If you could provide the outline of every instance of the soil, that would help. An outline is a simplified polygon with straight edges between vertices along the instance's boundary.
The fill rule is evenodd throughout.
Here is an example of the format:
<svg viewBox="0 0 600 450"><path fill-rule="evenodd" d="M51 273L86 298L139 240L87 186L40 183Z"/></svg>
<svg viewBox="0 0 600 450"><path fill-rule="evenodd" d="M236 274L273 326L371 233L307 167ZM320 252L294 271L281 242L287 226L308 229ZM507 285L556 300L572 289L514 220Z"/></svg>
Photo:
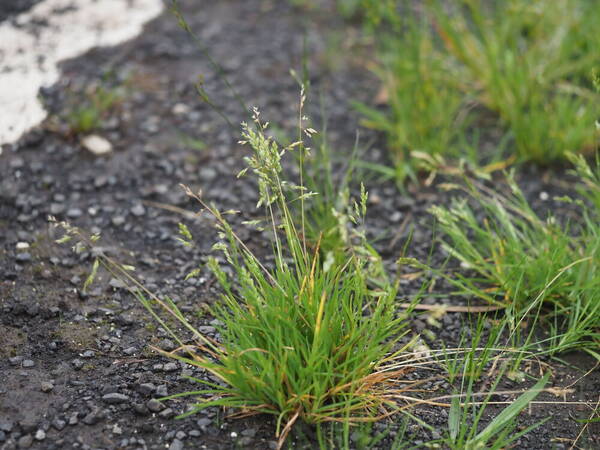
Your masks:
<svg viewBox="0 0 600 450"><path fill-rule="evenodd" d="M253 213L256 198L252 181L234 178L243 165L244 148L237 145L239 127L230 127L215 110L199 99L194 85L201 75L204 89L234 125L248 117L208 60L167 11L146 27L141 37L115 48L97 49L64 64L62 81L41 93L51 113L48 120L13 145L4 146L0 159L0 432L0 448L89 449L276 448L274 419L266 417L230 420L226 412L214 408L178 421L173 417L189 408L192 398L157 402L157 397L198 388L184 376L206 377L205 373L157 355L149 345L171 350L175 344L119 282L103 272L86 294L81 289L94 257L89 251L76 255L54 242L61 234L46 221L49 214L93 232L102 231L101 245L108 254L136 267L137 276L154 292L171 297L208 335L214 335L213 320L205 309L219 299L213 278L207 270L186 281L185 274L205 262L215 238L212 222L205 216L195 219L184 218L163 205L194 211L198 209L179 189L180 182L199 190L222 209L235 208ZM308 55L311 103L308 112L319 126L322 96L332 147L343 159L351 150L360 120L349 101L371 102L379 87L366 68L357 32L334 16L307 13L276 0L230 0L183 7L185 18L246 104L259 106L263 117L291 133L295 122L300 89L289 73L291 67L301 72L304 56ZM563 355L564 365L550 359L553 387L572 385L573 391L560 398L545 393L537 399L553 403L533 406L519 418L522 428L550 415L548 422L518 440L515 448L568 448L584 426L575 420L589 417L589 407L560 404L560 400L596 402L600 388L600 372L593 369L596 361L580 353ZM426 211L430 205L448 200L434 188L412 185L402 194L394 184L365 177L370 193L369 229L384 257L393 262L409 230L401 224L408 219L414 226L410 256L426 258L431 248L431 220ZM108 156L96 157L81 145L79 137L70 132L66 120L75 103L94 87L124 88L125 94L107 113L98 131L114 148ZM539 194L569 191L569 177L561 171L526 168L522 176L528 197L542 210L553 207ZM414 332L433 331L431 346L456 343L468 317L458 313L447 313L440 328L431 325L420 315L411 321ZM415 414L439 430L433 433L417 425L410 425L404 440L417 449L447 428L448 414L444 408L421 407ZM385 163L384 143L379 135L361 128L361 142L368 148L367 159ZM390 432L376 447L389 449L402 424L398 419L378 423L372 432ZM314 448L314 430L302 426L287 440L290 447ZM598 423L589 425L577 442L578 448L599 448L600 430ZM195 248L184 247L175 240L178 221L187 223L198 242ZM258 253L270 250L265 235L249 230L241 235ZM444 394L445 384L431 381L424 388ZM456 301L449 298L425 298L425 303ZM523 387L506 380L502 390ZM444 254L434 253L434 260L444 261Z"/></svg>

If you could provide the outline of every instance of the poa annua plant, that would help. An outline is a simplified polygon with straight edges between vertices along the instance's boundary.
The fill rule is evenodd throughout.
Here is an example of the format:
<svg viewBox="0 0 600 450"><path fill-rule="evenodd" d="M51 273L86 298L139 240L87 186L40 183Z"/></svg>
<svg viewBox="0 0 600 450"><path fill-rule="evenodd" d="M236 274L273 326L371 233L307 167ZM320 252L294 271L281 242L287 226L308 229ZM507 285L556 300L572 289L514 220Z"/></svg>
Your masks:
<svg viewBox="0 0 600 450"><path fill-rule="evenodd" d="M402 181L420 168L419 159L411 156L417 153L454 159L462 158L474 163L496 162L506 158L548 164L564 158L567 152L591 153L597 143L592 124L596 120L598 95L593 89L590 71L597 62L598 34L591 30L600 18L597 6L586 0L510 0L499 2L486 2L482 0L462 0L457 2L427 1L415 13L404 2L383 0L369 10L379 62L373 66L383 85L385 109L358 105L365 118L364 124L385 133L398 180ZM505 135L493 144L511 142L513 150L510 156L497 144L494 154L482 153L479 147L479 129L488 130L489 119L499 122Z"/></svg>
<svg viewBox="0 0 600 450"><path fill-rule="evenodd" d="M308 201L313 194L300 185L295 186L284 179L281 158L289 151L307 151L300 140L283 149L263 134L266 128L255 111L255 129L247 125L243 126L243 142L252 148L254 154L247 159L249 169L257 176L260 194L259 206L264 206L273 231L275 267L268 269L242 244L230 226L216 210L205 205L218 220L223 241L216 245L236 274L235 282L228 277L214 258L209 264L224 291L222 305L215 311L222 324L223 341L215 364L203 358L202 363L226 383L225 387L215 386L204 393L219 396L217 400L199 403L197 410L212 405L237 406L248 412L270 413L278 417L278 433L283 439L297 419L310 423L320 423L346 416L367 418L378 414L386 404L386 390L394 375L379 371L378 367L386 360L399 330L403 330L403 319L394 317L394 287L376 297L370 294L364 273L365 260L359 255L351 255L344 263L322 270L318 248L309 252L302 230L305 220L296 221L289 203ZM366 213L366 192L356 210L360 215Z"/></svg>
<svg viewBox="0 0 600 450"><path fill-rule="evenodd" d="M386 111L360 104L355 105L364 116L364 125L385 132L396 170L396 178L401 182L407 177L413 177L419 166L411 154L417 152L433 155L458 156L469 118L466 96L458 87L452 73L455 69L445 61L432 36L429 23L413 14L408 13L401 19L393 1L380 6L378 19L389 32L377 32L381 38L379 44L380 63L375 70L382 83L387 105Z"/></svg>
<svg viewBox="0 0 600 450"><path fill-rule="evenodd" d="M462 89L478 99L481 104L498 114L510 130L514 139L517 153L521 160L532 160L543 164L563 157L567 151L589 152L594 149L594 135L592 127L597 96L593 91L588 74L598 58L593 47L599 43L597 37L590 28L599 18L596 6L585 0L546 0L535 2L512 0L490 4L477 0L464 0L450 13L436 0L431 2L432 23L446 53L446 57L459 64Z"/></svg>
<svg viewBox="0 0 600 450"><path fill-rule="evenodd" d="M450 207L435 206L430 210L438 220L440 229L445 235L443 246L450 255L458 259L468 271L449 280L465 295L477 297L495 305L504 306L507 318L512 323L512 333L518 333L521 324L542 322L549 331L549 336L543 340L549 352L553 353L575 348L582 348L598 357L597 348L600 338L600 304L597 300L600 293L600 240L598 240L600 204L596 203L600 180L597 170L593 170L581 156L571 156L576 163L576 171L583 183L580 191L590 202L566 198L562 200L577 204L581 213L582 224L561 223L552 215L543 220L533 211L511 174L507 176L511 194L503 196L475 180L468 180L466 189L470 197L453 201ZM474 202L481 214L476 213L469 202Z"/></svg>
<svg viewBox="0 0 600 450"><path fill-rule="evenodd" d="M108 113L122 100L123 96L121 89L109 88L100 85L89 90L83 101L76 105L74 105L72 110L68 112L66 119L72 133L88 133L101 127Z"/></svg>
<svg viewBox="0 0 600 450"><path fill-rule="evenodd" d="M390 285L375 292L369 289L365 268L368 262L359 252L350 253L343 263L334 263L325 271L321 263L318 245L312 250L304 239L305 218L294 215L290 204L307 202L316 194L287 181L280 160L291 151L304 152L308 150L300 140L283 148L264 134L268 125L261 122L255 109L253 126L243 124L243 143L252 148L252 155L246 159L248 166L240 175L250 172L257 177L259 193L258 206L264 207L272 231L274 265L267 267L240 239L223 213L206 203L199 194L186 190L216 221L221 239L213 248L222 253L232 275L213 256L208 264L222 289L222 301L213 312L222 324L218 329L222 337L219 343L201 335L169 299L161 299L151 293L131 276L129 267L122 266L105 256L95 261L88 284L93 279L100 263L113 273L133 284L139 299L166 330L175 338L186 355L175 352L166 355L203 369L218 379L217 383L196 379L205 388L177 395L199 397L198 401L186 415L210 407L238 408L240 415L271 414L277 416L277 433L281 445L297 420L316 425L336 421L351 423L373 421L396 410L394 396L405 390L406 386L398 387L396 380L407 368L395 363L395 344L405 328L405 317L395 314L394 305L397 287ZM165 311L189 333L184 337L163 318ZM366 212L367 193L363 190L360 202L356 204L355 213L363 217ZM182 224L180 231L182 243L192 245L192 233ZM78 229L65 225L67 234L64 240L81 235ZM309 138L315 130L305 129L302 134ZM91 247L97 238L93 237L84 244Z"/></svg>

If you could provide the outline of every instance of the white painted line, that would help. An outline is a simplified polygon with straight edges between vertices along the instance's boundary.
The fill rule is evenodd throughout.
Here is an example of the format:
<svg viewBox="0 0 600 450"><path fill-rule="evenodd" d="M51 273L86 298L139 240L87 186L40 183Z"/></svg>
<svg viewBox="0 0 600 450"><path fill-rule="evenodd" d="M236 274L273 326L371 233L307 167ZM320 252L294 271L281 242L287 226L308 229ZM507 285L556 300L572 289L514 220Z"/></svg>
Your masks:
<svg viewBox="0 0 600 450"><path fill-rule="evenodd" d="M45 0L14 19L17 27L10 22L0 23L0 144L14 142L25 132L42 121L47 115L37 97L39 88L52 85L59 79L58 62L75 57L96 46L113 46L132 38L140 33L144 24L162 12L162 0Z"/></svg>

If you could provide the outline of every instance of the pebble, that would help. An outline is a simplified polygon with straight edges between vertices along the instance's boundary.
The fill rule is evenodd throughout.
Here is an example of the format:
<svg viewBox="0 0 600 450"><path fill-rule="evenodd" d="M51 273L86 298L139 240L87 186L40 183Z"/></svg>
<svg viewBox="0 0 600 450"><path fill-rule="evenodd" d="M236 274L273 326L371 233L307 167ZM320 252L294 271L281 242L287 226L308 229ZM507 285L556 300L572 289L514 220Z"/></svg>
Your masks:
<svg viewBox="0 0 600 450"><path fill-rule="evenodd" d="M174 439L169 447L169 450L183 450L184 446L182 441L178 439Z"/></svg>
<svg viewBox="0 0 600 450"><path fill-rule="evenodd" d="M19 250L25 250L29 248L31 246L26 242L18 242L16 245L16 249Z"/></svg>
<svg viewBox="0 0 600 450"><path fill-rule="evenodd" d="M103 417L101 411L97 408L96 408L86 415L82 420L83 423L87 425L94 425L100 421Z"/></svg>
<svg viewBox="0 0 600 450"><path fill-rule="evenodd" d="M116 404L123 403L129 400L129 397L123 394L117 393L111 393L102 396L102 400L107 403L112 404Z"/></svg>
<svg viewBox="0 0 600 450"><path fill-rule="evenodd" d="M41 391L47 393L53 390L54 386L51 382L42 382L41 385Z"/></svg>
<svg viewBox="0 0 600 450"><path fill-rule="evenodd" d="M170 408L165 408L167 409L162 410L158 415L163 418L169 418L174 415L174 411Z"/></svg>
<svg viewBox="0 0 600 450"><path fill-rule="evenodd" d="M187 105L183 103L178 103L174 105L172 109L172 113L175 115L182 115L186 114L190 112L190 107Z"/></svg>
<svg viewBox="0 0 600 450"><path fill-rule="evenodd" d="M88 150L95 155L98 156L106 155L112 151L112 144L106 139L98 135L89 135L82 139L82 145Z"/></svg>
<svg viewBox="0 0 600 450"><path fill-rule="evenodd" d="M172 362L171 362L164 365L163 370L166 372L170 372L177 371L179 367L176 363Z"/></svg>
<svg viewBox="0 0 600 450"><path fill-rule="evenodd" d="M61 431L65 428L66 424L67 423L63 420L57 418L57 419L54 420L51 425L56 429L56 430Z"/></svg>
<svg viewBox="0 0 600 450"><path fill-rule="evenodd" d="M83 215L83 211L79 208L71 208L67 211L66 216L73 219L81 217Z"/></svg>
<svg viewBox="0 0 600 450"><path fill-rule="evenodd" d="M133 355L137 351L136 347L132 347L134 346L130 347L129 347L123 350L123 353L129 356Z"/></svg>
<svg viewBox="0 0 600 450"><path fill-rule="evenodd" d="M85 350L80 356L84 358L93 358L95 355L95 353L91 350Z"/></svg>
<svg viewBox="0 0 600 450"><path fill-rule="evenodd" d="M153 393L156 389L155 385L151 383L144 383L138 385L137 390L140 394L145 395L149 395Z"/></svg>
<svg viewBox="0 0 600 450"><path fill-rule="evenodd" d="M19 438L18 443L18 447L26 449L26 448L30 448L33 443L33 438L31 435L27 434Z"/></svg>
<svg viewBox="0 0 600 450"><path fill-rule="evenodd" d="M123 225L126 221L125 217L121 216L114 216L111 221L114 226L119 226Z"/></svg>
<svg viewBox="0 0 600 450"><path fill-rule="evenodd" d="M84 362L79 359L73 359L71 362L75 370L79 370L84 366Z"/></svg>
<svg viewBox="0 0 600 450"><path fill-rule="evenodd" d="M9 358L9 364L13 366L17 365L23 361L24 357L22 356L15 356ZM0 425L0 429L2 429L1 427Z"/></svg>
<svg viewBox="0 0 600 450"><path fill-rule="evenodd" d="M16 260L19 262L27 262L31 261L32 257L30 253L28 252L24 252L22 253L18 253L16 256Z"/></svg>
<svg viewBox="0 0 600 450"><path fill-rule="evenodd" d="M164 397L168 395L168 390L166 385L161 385L156 388L156 390L155 395L159 397Z"/></svg>
<svg viewBox="0 0 600 450"><path fill-rule="evenodd" d="M64 204L56 203L51 203L50 206L50 214L55 216L60 215L64 212L66 208Z"/></svg>
<svg viewBox="0 0 600 450"><path fill-rule="evenodd" d="M159 342L159 347L162 349L166 351L171 351L175 349L176 347L175 343L172 340L168 339L164 339Z"/></svg>
<svg viewBox="0 0 600 450"><path fill-rule="evenodd" d="M27 359L22 362L22 367L27 368L29 368L34 367L35 363L31 360L29 359Z"/></svg>
<svg viewBox="0 0 600 450"><path fill-rule="evenodd" d="M131 208L131 213L135 216L139 217L143 216L146 212L145 207L141 204L139 203L137 204Z"/></svg>
<svg viewBox="0 0 600 450"><path fill-rule="evenodd" d="M134 412L139 415L144 416L148 414L149 412L148 407L147 409L146 405L140 403L136 403L133 407L134 407Z"/></svg>
<svg viewBox="0 0 600 450"><path fill-rule="evenodd" d="M41 441L45 439L46 438L46 434L44 430L40 429L38 429L35 435L35 439L39 441Z"/></svg>
<svg viewBox="0 0 600 450"><path fill-rule="evenodd" d="M159 401L155 399L150 399L146 404L147 409L152 412L157 412L161 411L164 407L164 405Z"/></svg>

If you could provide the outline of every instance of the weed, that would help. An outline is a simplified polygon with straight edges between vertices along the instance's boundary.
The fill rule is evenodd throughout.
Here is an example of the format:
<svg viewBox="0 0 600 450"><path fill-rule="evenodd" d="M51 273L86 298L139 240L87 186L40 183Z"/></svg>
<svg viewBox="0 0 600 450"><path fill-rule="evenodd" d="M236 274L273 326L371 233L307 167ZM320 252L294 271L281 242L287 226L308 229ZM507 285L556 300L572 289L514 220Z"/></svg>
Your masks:
<svg viewBox="0 0 600 450"><path fill-rule="evenodd" d="M542 0L535 2L516 0L489 3L481 0L463 0L453 3L429 0L415 13L402 2L381 1L378 6L365 5L377 47L379 61L374 68L383 85L380 101L386 104L386 109L357 104L369 127L383 131L387 138L398 180L402 181L420 168L419 160L412 157L413 152L472 160L478 163L484 160L498 161L507 156L500 145L492 154L482 154L477 135L480 129L487 130L491 119L499 118L518 160L547 164L565 157L566 152L591 152L596 143L593 127L599 98L592 88L591 70L596 62L597 34L591 31L600 15L593 2L585 0Z"/></svg>
<svg viewBox="0 0 600 450"><path fill-rule="evenodd" d="M596 300L600 294L600 248L599 244L600 184L600 168L592 169L581 156L570 156L576 164L576 172L582 181L579 191L589 202L567 198L561 199L579 207L583 221L579 226L567 223L560 224L552 214L544 221L534 212L510 173L507 178L511 191L509 195L503 196L475 180L467 180L466 190L483 215L483 219L472 209L467 199L455 200L449 208L438 206L431 209L446 237L443 246L450 255L458 259L469 272L448 279L464 294L481 298L493 304L505 306L507 319L511 322L512 333L517 333L523 323L541 321L549 327L549 337L544 340L549 352L553 353L573 348L582 348L597 356L595 349L600 341L600 303Z"/></svg>
<svg viewBox="0 0 600 450"><path fill-rule="evenodd" d="M596 58L592 49L596 38L589 28L598 18L598 9L586 0L570 0L529 2L521 0L512 0L489 7L478 1L463 1L464 7L451 12L444 11L438 2L432 2L434 26L448 53L456 63L461 64L462 89L472 92L484 106L497 112L510 129L515 140L516 150L521 159L545 163L564 156L566 151L588 151L594 148L594 135L590 125L593 121L594 104L597 100L588 77Z"/></svg>
<svg viewBox="0 0 600 450"><path fill-rule="evenodd" d="M395 361L390 353L405 328L405 316L394 314L396 287L389 285L374 292L368 288L366 272L367 258L358 252L350 253L342 263L333 262L325 271L320 261L319 241L312 250L306 242L304 206L300 209L300 218L291 211L291 204L303 204L316 195L302 184L296 185L284 179L281 158L290 151L307 152L301 139L283 148L265 134L266 128L255 109L253 127L243 124L243 142L252 148L253 154L246 158L248 166L240 176L249 171L257 176L260 197L258 205L264 207L273 233L274 267L267 268L237 236L224 214L208 204L198 195L186 188L186 193L197 201L216 219L221 240L213 248L223 253L227 265L236 277L230 277L215 257L208 264L223 290L222 301L213 312L222 325L217 327L223 341L215 342L199 334L170 299L161 300L147 291L128 274L132 268L113 263L105 256L99 261L114 274L133 283L139 288L137 296L159 322L189 354L184 357L174 352L167 355L206 370L219 379L219 384L197 379L208 388L179 395L208 397L197 403L187 415L212 406L239 408L241 415L265 413L277 416L277 432L281 445L297 420L314 425L337 420L352 422L372 421L396 408L392 396L407 389L394 384L407 368L398 366L386 370L383 365ZM184 345L185 338L174 331L155 308L165 311L193 335L196 345ZM352 219L358 222L366 212L367 193L363 189L360 202L355 205ZM180 229L183 242L191 246L191 233L183 224ZM66 225L67 237L80 236L79 231ZM315 130L302 128L302 134L311 137Z"/></svg>
<svg viewBox="0 0 600 450"><path fill-rule="evenodd" d="M409 176L415 177L415 161L411 156L411 152L418 151L430 154L459 155L460 137L464 134L469 120L466 97L456 85L452 78L451 69L444 60L431 37L428 23L410 14L402 18L396 17L395 8L390 8L384 18L392 24L393 33L385 33L380 46L380 64L375 70L383 84L384 101L389 105L386 111L356 103L356 108L365 116L364 125L385 132L396 170L396 177L400 182Z"/></svg>
<svg viewBox="0 0 600 450"><path fill-rule="evenodd" d="M68 123L71 133L80 133L84 134L100 128L107 115L123 98L122 92L118 89L110 89L100 85L92 88L88 91L84 100L67 113L66 119Z"/></svg>

